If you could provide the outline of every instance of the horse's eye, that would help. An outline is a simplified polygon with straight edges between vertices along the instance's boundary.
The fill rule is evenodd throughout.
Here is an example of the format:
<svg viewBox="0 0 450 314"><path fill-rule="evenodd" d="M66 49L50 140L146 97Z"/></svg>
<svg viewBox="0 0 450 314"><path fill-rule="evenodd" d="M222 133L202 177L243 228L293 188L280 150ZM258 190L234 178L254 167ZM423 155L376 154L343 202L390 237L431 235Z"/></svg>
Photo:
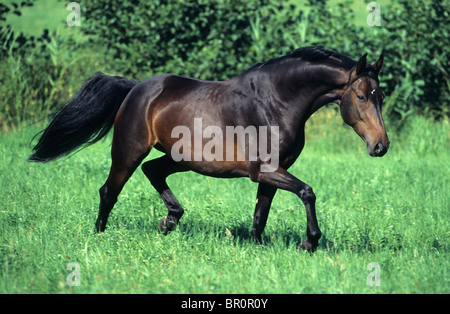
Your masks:
<svg viewBox="0 0 450 314"><path fill-rule="evenodd" d="M366 101L365 100L365 97L362 95L357 95L357 99L362 102Z"/></svg>

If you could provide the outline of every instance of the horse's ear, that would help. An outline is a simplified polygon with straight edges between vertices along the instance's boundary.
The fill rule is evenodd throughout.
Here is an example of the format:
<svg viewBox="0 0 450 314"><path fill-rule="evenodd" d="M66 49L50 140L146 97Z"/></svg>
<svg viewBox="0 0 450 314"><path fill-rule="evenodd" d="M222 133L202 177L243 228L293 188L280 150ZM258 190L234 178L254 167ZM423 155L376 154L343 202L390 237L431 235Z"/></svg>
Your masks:
<svg viewBox="0 0 450 314"><path fill-rule="evenodd" d="M384 63L384 56L381 54L377 62L371 66L378 75L381 71L382 67Z"/></svg>
<svg viewBox="0 0 450 314"><path fill-rule="evenodd" d="M365 53L360 59L357 64L356 67L356 74L359 75L363 73L366 67L367 62L366 57L367 59L367 53Z"/></svg>

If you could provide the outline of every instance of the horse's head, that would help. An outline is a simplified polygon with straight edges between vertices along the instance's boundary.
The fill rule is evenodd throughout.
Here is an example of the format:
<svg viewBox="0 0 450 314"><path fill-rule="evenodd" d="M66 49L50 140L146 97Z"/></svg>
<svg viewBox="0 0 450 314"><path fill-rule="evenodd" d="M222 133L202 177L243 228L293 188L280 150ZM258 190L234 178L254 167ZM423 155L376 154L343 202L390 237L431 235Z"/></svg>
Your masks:
<svg viewBox="0 0 450 314"><path fill-rule="evenodd" d="M382 118L381 107L384 96L379 87L378 75L381 70L383 63L383 56L380 56L379 60L371 66L367 66L366 61L366 54L361 57L355 67L350 72L348 83L340 101L340 109L344 122L351 126L360 137L366 142L368 153L372 156L382 157L387 151L390 143L386 133L385 126Z"/></svg>

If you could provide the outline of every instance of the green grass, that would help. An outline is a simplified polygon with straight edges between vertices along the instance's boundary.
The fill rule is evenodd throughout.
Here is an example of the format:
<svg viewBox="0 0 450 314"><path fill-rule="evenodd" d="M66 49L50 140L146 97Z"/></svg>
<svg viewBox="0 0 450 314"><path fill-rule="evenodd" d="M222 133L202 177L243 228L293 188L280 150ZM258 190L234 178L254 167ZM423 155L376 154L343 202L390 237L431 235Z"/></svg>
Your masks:
<svg viewBox="0 0 450 314"><path fill-rule="evenodd" d="M191 173L175 174L167 180L186 211L177 230L168 236L157 235L157 225L166 212L163 203L139 169L127 183L111 216L105 234L95 234L93 229L98 207L98 190L106 178L109 168L110 138L84 150L70 158L43 165L26 163L30 141L37 128L31 127L0 136L0 293L450 293L449 270L449 140L450 130L448 122L436 123L420 118L411 118L400 135L390 132L392 148L384 158L372 158L366 154L365 145L351 129L343 126L340 117L331 109L322 109L308 124L308 139L304 151L290 171L313 187L317 197L318 220L323 234L318 251L312 255L298 250L299 243L305 237L306 219L303 205L292 193L277 191L261 246L249 242L257 185L246 179L215 179ZM377 262L381 269L381 286L367 286L367 264ZM80 264L81 286L67 286L66 279L70 272L66 266L72 261ZM152 151L150 159L158 154Z"/></svg>

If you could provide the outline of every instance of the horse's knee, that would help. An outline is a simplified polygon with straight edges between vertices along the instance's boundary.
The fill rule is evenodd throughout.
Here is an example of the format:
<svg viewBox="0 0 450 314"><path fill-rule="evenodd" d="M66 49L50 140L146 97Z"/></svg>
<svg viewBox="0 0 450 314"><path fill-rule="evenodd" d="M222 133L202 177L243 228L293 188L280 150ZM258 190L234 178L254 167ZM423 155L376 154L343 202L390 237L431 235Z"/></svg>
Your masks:
<svg viewBox="0 0 450 314"><path fill-rule="evenodd" d="M316 197L313 191L312 187L311 187L307 185L302 189L298 193L301 200L305 203L311 203L316 201Z"/></svg>

